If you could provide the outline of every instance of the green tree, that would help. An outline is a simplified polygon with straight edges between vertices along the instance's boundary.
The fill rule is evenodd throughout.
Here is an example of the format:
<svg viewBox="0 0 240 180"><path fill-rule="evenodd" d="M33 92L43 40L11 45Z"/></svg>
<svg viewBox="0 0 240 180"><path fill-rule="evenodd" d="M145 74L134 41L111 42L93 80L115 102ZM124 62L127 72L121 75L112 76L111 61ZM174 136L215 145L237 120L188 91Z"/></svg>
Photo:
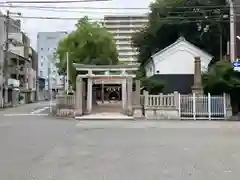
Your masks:
<svg viewBox="0 0 240 180"><path fill-rule="evenodd" d="M112 36L106 29L96 22L90 22L87 17L83 17L85 18L80 19L76 25L76 30L72 32L65 38L61 41L59 43L56 53L59 59L60 59L60 63L58 64L59 72L62 73L66 72L67 64L66 57L67 51L69 55L70 80L74 86L76 75L76 71L72 65L73 63L88 64L99 65L118 64L118 56L115 42Z"/></svg>
<svg viewBox="0 0 240 180"><path fill-rule="evenodd" d="M228 61L219 61L211 67L208 72L203 75L203 79L204 89L205 92L209 92L212 94L221 94L224 92L230 94L233 113L234 114L240 112L240 72L234 71L230 62Z"/></svg>
<svg viewBox="0 0 240 180"><path fill-rule="evenodd" d="M184 36L189 41L214 56L215 61L216 60L220 59L220 46L223 56L226 52L226 47L229 36L229 20L228 22L224 20L229 10L225 7L226 3L226 0L155 0L155 2L150 5L151 11L149 15L149 24L139 32L133 35L133 45L139 50L139 58L138 56L139 63L144 64L149 59L151 55L173 43L180 36ZM222 35L222 48L220 44L220 38Z"/></svg>
<svg viewBox="0 0 240 180"><path fill-rule="evenodd" d="M164 87L164 83L160 81L158 80L160 79L156 79L153 77L149 78L143 78L141 82L142 82L142 84L145 88L150 94L156 94L156 95L162 92L162 91Z"/></svg>

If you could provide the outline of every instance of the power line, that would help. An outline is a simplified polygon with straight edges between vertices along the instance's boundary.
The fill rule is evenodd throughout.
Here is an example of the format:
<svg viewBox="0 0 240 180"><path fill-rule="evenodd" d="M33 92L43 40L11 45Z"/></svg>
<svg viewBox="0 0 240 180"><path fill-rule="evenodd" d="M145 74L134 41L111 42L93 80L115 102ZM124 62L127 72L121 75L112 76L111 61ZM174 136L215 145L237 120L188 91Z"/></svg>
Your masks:
<svg viewBox="0 0 240 180"><path fill-rule="evenodd" d="M57 12L80 12L79 10L124 10L151 10L148 8L108 8L84 7L55 7L37 6L20 6L14 5L12 6L0 5L0 7L17 8L25 9L36 10L48 11ZM175 12L169 12L172 13L176 14L181 13L193 13L208 12L212 12L218 10L228 10L228 8L222 8L220 9L209 9L198 11L193 11ZM94 11L88 11L91 13ZM98 12L102 12L104 11L100 11ZM80 9L78 10L75 9Z"/></svg>
<svg viewBox="0 0 240 180"><path fill-rule="evenodd" d="M111 7L96 7L82 6L78 7L76 6L72 7L60 6L57 7L44 5L45 6L35 5L15 5L20 3L24 4L28 4L27 2L28 1L22 2L24 1L8 1L8 3L1 3L0 1L0 5L6 7L17 7L22 8L20 7L37 8L47 8L66 9L113 9L118 10L118 9L122 10L126 9L133 10L141 10L148 9L150 8L132 7L127 8L115 7L117 8ZM155 7L153 8L158 9L167 8L167 9L171 8L176 9L199 9L204 8L211 9L219 9L224 8L228 9L230 7L227 5L220 5L216 6L212 5L213 6L202 5L204 6L177 6ZM55 4L61 3L74 2L90 2L107 1L112 1L110 0L88 0L86 1L82 0L80 1L54 1ZM233 7L237 8L240 8L240 5L236 5ZM43 3L46 1L40 1ZM34 4L33 2L30 3ZM54 2L52 1L51 1L52 3ZM48 2L47 0L46 2Z"/></svg>
<svg viewBox="0 0 240 180"><path fill-rule="evenodd" d="M186 16L178 17L170 16L168 17L160 18L157 20L162 21L178 21L176 20L188 21L188 20L192 22L205 21L211 21L213 20L223 22L229 22L229 17L224 19L219 17L220 16L208 16L210 17L199 16L193 17L195 16ZM12 18L27 19L31 19L48 20L78 20L82 18L80 17L53 17L55 16L49 17L31 16L11 16ZM103 19L102 19L90 19L88 20L103 21ZM0 16L1 17L6 17L4 16Z"/></svg>
<svg viewBox="0 0 240 180"><path fill-rule="evenodd" d="M66 0L64 1L11 1L1 2L0 4L20 4L18 3L25 4L58 4L71 3L75 3L90 2L96 2L100 1L98 2L107 1L112 1L110 0Z"/></svg>
<svg viewBox="0 0 240 180"><path fill-rule="evenodd" d="M0 3L0 7L20 8L24 9L35 10L45 11L56 12L65 12L88 13L104 13L104 11L79 11L82 10L108 10L107 12L109 12L109 10L124 10L124 11L129 10L149 10L147 11L151 10L147 8L105 8L87 7L55 7L37 6L22 6L12 5L14 6L8 5L1 5ZM224 7L225 8L217 9L203 9L200 11L188 11L180 12L172 11L174 12L169 12L169 14L182 14L189 13L187 14L205 13L217 11L220 13L221 10L228 10L228 8ZM131 12L119 12L114 11L113 14L127 14ZM69 10L71 9L80 9L78 10ZM133 11L132 13L134 13Z"/></svg>
<svg viewBox="0 0 240 180"><path fill-rule="evenodd" d="M136 8L138 7L132 8L124 8L116 7L118 8L110 7L97 7L81 6L68 7L64 6L45 6L47 5L42 6L36 5L38 6L34 5L23 5L25 6L20 5L16 5L2 4L0 2L0 7L7 7L12 8L10 7L19 8L33 8L50 9L61 9L65 10L78 9L85 9L100 10L98 9L107 10L146 10L150 8Z"/></svg>
<svg viewBox="0 0 240 180"><path fill-rule="evenodd" d="M92 9L93 10L91 11L85 11L84 8L81 8L81 10L73 10L63 9L53 8L49 8L45 9L47 8L31 7L32 8L25 7L21 7L20 9L36 10L40 11L57 12L61 12L78 13L106 13L104 12L109 13L109 10L105 9ZM118 14L129 14L130 12L129 11L125 12L123 11L127 11L123 9L118 9L122 11L115 11L111 13ZM10 6L9 7L14 8L18 8L20 7L14 7L16 6L12 7ZM139 10L137 9L136 8L134 12L131 13L136 13L136 10ZM0 4L0 7L7 7L5 6L1 6ZM91 10L91 9L85 9L87 10ZM95 10L101 10L101 11L97 11ZM132 9L127 9L127 10L131 10ZM106 10L104 11L103 12L102 10Z"/></svg>

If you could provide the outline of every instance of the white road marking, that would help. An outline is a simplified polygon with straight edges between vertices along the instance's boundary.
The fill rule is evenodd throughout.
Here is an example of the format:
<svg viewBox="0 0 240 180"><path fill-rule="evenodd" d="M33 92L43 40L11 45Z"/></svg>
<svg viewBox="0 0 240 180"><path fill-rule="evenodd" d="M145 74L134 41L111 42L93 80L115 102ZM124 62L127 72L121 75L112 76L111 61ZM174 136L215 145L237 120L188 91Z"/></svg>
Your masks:
<svg viewBox="0 0 240 180"><path fill-rule="evenodd" d="M32 114L36 114L40 113L45 110L50 108L48 107L43 107L45 108L38 109L30 113Z"/></svg>
<svg viewBox="0 0 240 180"><path fill-rule="evenodd" d="M45 116L49 114L33 114L27 113L29 114L4 114L5 117L20 116Z"/></svg>

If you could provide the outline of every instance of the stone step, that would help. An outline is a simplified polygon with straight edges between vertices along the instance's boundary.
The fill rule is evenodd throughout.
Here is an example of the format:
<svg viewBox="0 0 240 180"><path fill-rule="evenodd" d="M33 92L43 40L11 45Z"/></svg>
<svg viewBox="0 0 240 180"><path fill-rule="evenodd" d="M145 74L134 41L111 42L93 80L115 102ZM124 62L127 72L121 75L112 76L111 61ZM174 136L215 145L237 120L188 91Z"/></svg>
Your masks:
<svg viewBox="0 0 240 180"><path fill-rule="evenodd" d="M135 119L131 116L127 116L119 113L95 113L97 114L92 114L81 116L76 116L75 119L78 120L133 120Z"/></svg>

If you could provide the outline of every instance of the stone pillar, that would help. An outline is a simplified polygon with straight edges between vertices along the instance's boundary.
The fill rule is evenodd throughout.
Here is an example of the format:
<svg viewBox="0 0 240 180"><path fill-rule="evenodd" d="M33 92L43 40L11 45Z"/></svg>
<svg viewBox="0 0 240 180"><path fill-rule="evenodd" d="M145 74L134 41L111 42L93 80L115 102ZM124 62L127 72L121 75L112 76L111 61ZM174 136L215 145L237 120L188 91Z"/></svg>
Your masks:
<svg viewBox="0 0 240 180"><path fill-rule="evenodd" d="M142 117L142 108L140 100L141 93L140 91L140 87L141 83L140 80L136 80L135 83L135 91L134 96L135 102L134 107L134 111L133 113L134 117L138 118Z"/></svg>
<svg viewBox="0 0 240 180"><path fill-rule="evenodd" d="M194 66L194 83L192 87L192 93L201 94L203 94L202 80L201 73L201 61L200 57L195 57Z"/></svg>
<svg viewBox="0 0 240 180"><path fill-rule="evenodd" d="M138 109L141 105L140 102L140 94L141 96L140 89L141 88L140 85L141 87L140 80L135 80L135 98L134 96L135 100L135 103L137 104L135 104Z"/></svg>
<svg viewBox="0 0 240 180"><path fill-rule="evenodd" d="M129 76L127 78L127 104L128 110L127 108L128 112L128 114L130 117L133 113L132 102L133 97L132 99L132 78L133 77Z"/></svg>
<svg viewBox="0 0 240 180"><path fill-rule="evenodd" d="M75 112L75 116L82 116L83 114L83 92L82 81L83 81L80 75L78 75L76 81L76 101Z"/></svg>
<svg viewBox="0 0 240 180"><path fill-rule="evenodd" d="M93 86L92 78L90 77L88 77L87 90L87 113L90 114L92 110L92 84Z"/></svg>
<svg viewBox="0 0 240 180"><path fill-rule="evenodd" d="M127 89L126 78L124 77L122 81L122 109L124 114L127 114Z"/></svg>

